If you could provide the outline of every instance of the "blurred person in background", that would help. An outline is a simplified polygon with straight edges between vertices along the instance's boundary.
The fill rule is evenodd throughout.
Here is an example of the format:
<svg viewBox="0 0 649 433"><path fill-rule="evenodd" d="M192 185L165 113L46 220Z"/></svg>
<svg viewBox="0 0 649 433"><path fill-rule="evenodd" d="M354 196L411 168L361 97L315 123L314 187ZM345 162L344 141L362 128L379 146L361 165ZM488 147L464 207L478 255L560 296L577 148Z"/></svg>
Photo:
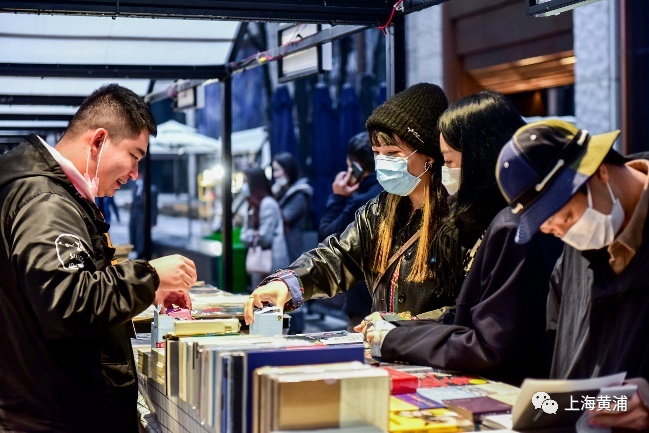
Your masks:
<svg viewBox="0 0 649 433"><path fill-rule="evenodd" d="M291 153L280 153L272 160L272 167L274 182L272 189L274 195L278 202L282 212L284 223L289 262L290 264L305 252L304 235L307 217L311 209L313 190L306 178L301 178L297 161ZM303 311L292 312L288 334L304 333L305 320Z"/></svg>
<svg viewBox="0 0 649 433"><path fill-rule="evenodd" d="M367 131L363 132L351 138L348 144L347 159L348 170L339 173L332 184L332 193L329 198L319 225L319 242L324 241L329 235L341 233L353 222L356 211L372 199L379 195L383 190L376 177L374 162L374 156ZM343 308L347 315L350 323L356 325L371 312L372 299L366 284L363 280L344 294ZM362 170L359 174L358 167Z"/></svg>
<svg viewBox="0 0 649 433"><path fill-rule="evenodd" d="M271 192L271 185L263 170L259 168L250 168L245 171L245 182L241 193L247 196L248 211L240 235L240 241L249 248L254 245L258 245L263 249L270 249L272 253L272 259L271 272L284 267L290 263L288 257L282 215L278 204ZM250 277L253 290L267 275L251 272Z"/></svg>

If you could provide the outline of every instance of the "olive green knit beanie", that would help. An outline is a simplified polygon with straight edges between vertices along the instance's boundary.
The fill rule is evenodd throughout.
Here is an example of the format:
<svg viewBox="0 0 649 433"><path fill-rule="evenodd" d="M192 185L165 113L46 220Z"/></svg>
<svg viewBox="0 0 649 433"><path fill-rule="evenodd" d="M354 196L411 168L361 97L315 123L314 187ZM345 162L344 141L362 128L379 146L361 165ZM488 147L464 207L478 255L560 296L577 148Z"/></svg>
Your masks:
<svg viewBox="0 0 649 433"><path fill-rule="evenodd" d="M367 131L379 130L389 133L395 133L415 149L425 154L436 158L440 157L439 142L439 131L437 125L438 119L448 106L448 101L444 92L438 85L427 83L419 83L408 88L392 97L375 109L366 122Z"/></svg>

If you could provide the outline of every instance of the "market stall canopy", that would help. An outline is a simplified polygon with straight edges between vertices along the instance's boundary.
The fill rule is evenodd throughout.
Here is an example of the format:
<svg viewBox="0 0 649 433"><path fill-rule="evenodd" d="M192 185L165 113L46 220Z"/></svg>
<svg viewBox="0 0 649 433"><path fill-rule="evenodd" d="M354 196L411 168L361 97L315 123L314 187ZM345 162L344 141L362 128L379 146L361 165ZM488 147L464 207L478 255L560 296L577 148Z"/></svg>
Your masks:
<svg viewBox="0 0 649 433"><path fill-rule="evenodd" d="M195 128L185 125L174 120L170 120L159 125L157 137L150 137L149 148L152 155L193 154L210 154L221 155L221 140L206 136L197 132ZM268 140L266 131L264 127L250 129L231 133L232 155L241 155L260 152L264 143Z"/></svg>
<svg viewBox="0 0 649 433"><path fill-rule="evenodd" d="M227 61L237 36L239 22L132 18L125 17L55 16L0 13L0 76L0 141L7 140L5 131L11 131L13 136L25 135L32 132L62 131L84 98L101 85L116 82L131 89L142 96L154 91L163 91L178 79L208 79L218 75Z"/></svg>

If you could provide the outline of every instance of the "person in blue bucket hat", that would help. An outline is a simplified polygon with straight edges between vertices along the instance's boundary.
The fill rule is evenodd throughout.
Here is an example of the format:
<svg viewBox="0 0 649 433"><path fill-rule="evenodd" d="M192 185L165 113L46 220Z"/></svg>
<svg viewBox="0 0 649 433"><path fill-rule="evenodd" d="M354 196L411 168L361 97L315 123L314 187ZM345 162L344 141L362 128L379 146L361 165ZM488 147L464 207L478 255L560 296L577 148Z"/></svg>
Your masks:
<svg viewBox="0 0 649 433"><path fill-rule="evenodd" d="M548 330L555 342L551 374L553 378L576 379L625 372L638 387L637 393L630 399L626 411L596 411L590 421L591 425L621 427L642 430L649 428L649 295L649 222L646 217L649 206L649 160L624 158L612 148L619 131L593 135L569 123L554 119L531 123L519 129L501 151L496 168L496 176L500 189L514 212L521 217L515 242L525 243L538 231L559 237L566 245L551 278L547 322Z"/></svg>

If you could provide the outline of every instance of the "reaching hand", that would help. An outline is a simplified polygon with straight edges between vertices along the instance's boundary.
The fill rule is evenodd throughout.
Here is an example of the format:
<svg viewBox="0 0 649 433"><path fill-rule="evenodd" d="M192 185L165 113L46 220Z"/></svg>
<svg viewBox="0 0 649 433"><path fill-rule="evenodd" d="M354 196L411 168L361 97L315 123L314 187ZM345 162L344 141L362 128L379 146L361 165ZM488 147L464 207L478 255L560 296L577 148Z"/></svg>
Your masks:
<svg viewBox="0 0 649 433"><path fill-rule="evenodd" d="M334 194L343 195L341 196L349 197L353 193L359 189L360 181L353 185L348 185L351 175L351 170L338 173L332 185L332 190Z"/></svg>
<svg viewBox="0 0 649 433"><path fill-rule="evenodd" d="M192 309L191 299L188 292L183 290L175 292L157 290L155 299L153 305L156 306L162 304L164 310L171 307L175 305L181 308L186 308L190 310Z"/></svg>
<svg viewBox="0 0 649 433"><path fill-rule="evenodd" d="M646 430L649 426L649 409L644 406L637 393L628 401L628 410L615 412L609 411L600 411L594 412L592 417L589 421L590 425L601 427L606 427L625 428L637 430Z"/></svg>
<svg viewBox="0 0 649 433"><path fill-rule="evenodd" d="M378 321L383 319L380 313L378 312L374 312L367 316L362 320L360 324L355 326L354 329L355 332L364 333L365 330L368 324L371 323Z"/></svg>
<svg viewBox="0 0 649 433"><path fill-rule="evenodd" d="M152 260L148 263L157 271L160 280L160 284L156 292L155 304L164 303L166 304L175 301L181 302L191 307L191 302L187 293L189 289L197 280L197 274L194 262L184 256L178 255L171 255Z"/></svg>
<svg viewBox="0 0 649 433"><path fill-rule="evenodd" d="M263 308L263 302L267 302L278 307L283 311L283 308L286 302L292 298L287 285L281 280L270 281L267 285L260 286L250 295L244 306L244 316L246 324L249 325L254 321L254 307Z"/></svg>

